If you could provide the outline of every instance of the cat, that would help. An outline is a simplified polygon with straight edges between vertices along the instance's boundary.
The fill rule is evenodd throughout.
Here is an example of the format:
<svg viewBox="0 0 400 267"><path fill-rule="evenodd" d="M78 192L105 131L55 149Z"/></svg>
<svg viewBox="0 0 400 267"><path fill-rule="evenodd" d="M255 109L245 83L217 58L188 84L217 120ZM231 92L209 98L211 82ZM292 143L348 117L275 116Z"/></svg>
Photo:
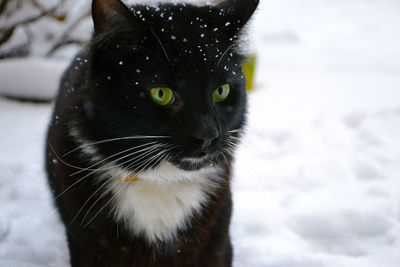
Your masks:
<svg viewBox="0 0 400 267"><path fill-rule="evenodd" d="M94 31L91 41L74 59L62 78L47 136L46 167L49 184L58 210L65 227L72 266L191 266L208 267L231 266L233 255L229 232L232 203L230 184L233 155L241 136L246 120L246 82L241 66L244 59L240 46L244 28L256 9L259 0L225 0L215 5L209 4L201 6L189 4L167 3L148 6L143 4L128 6L119 0L93 0L92 5Z"/></svg>

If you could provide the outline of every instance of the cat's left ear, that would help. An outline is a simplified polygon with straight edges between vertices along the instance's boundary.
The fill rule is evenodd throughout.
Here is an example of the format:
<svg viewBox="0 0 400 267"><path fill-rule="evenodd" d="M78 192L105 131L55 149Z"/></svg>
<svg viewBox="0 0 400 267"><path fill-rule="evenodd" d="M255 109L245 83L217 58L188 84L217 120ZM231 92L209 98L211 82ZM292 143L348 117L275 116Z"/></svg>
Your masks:
<svg viewBox="0 0 400 267"><path fill-rule="evenodd" d="M126 23L130 24L135 28L140 28L138 24L133 15L125 4L120 0L93 0L92 5L92 14L95 30L96 34L97 33L105 29L109 26L115 26L115 24Z"/></svg>
<svg viewBox="0 0 400 267"><path fill-rule="evenodd" d="M240 28L244 26L249 20L255 11L259 3L259 0L224 0L224 1L218 4L217 7L225 11L228 18L235 21L239 24Z"/></svg>

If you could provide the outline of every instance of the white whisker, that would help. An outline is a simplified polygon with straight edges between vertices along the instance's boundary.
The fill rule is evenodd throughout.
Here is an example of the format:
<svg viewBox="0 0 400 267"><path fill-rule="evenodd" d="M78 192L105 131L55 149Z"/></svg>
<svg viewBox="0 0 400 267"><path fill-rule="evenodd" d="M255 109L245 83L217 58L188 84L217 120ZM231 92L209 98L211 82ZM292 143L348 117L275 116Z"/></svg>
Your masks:
<svg viewBox="0 0 400 267"><path fill-rule="evenodd" d="M71 221L69 225L68 224L67 229L75 220L86 205L95 194L103 187L108 183L108 181L104 181L102 185L91 194L91 195L81 207L74 217Z"/></svg>
<svg viewBox="0 0 400 267"><path fill-rule="evenodd" d="M217 68L226 54L233 46L237 45L237 42L234 43L227 48L219 60L217 64Z"/></svg>
<svg viewBox="0 0 400 267"><path fill-rule="evenodd" d="M235 130L226 131L229 133L235 133L244 131L240 128L238 129L233 129Z"/></svg>
<svg viewBox="0 0 400 267"><path fill-rule="evenodd" d="M170 62L170 60L166 52L166 50L158 36L156 35L152 29L150 29L150 30L154 36L155 36L158 41L158 42L160 45L162 49L164 54L165 54L166 57L168 62Z"/></svg>
<svg viewBox="0 0 400 267"><path fill-rule="evenodd" d="M86 170L97 170L97 169L91 169L94 167L114 157L129 151L148 145L153 144L151 145L158 143L156 142L152 142L144 144L129 148L125 150L114 154L94 164L83 170L78 171L74 173L70 174L70 176L73 176L82 172ZM133 154L142 152L144 150L140 150L135 152L134 152L123 157L118 159L117 161L118 161L123 158L133 155ZM98 169L99 170L102 170L100 169L102 168Z"/></svg>
<svg viewBox="0 0 400 267"><path fill-rule="evenodd" d="M83 227L84 228L90 224L100 213L112 200L118 196L118 194L130 183L127 183L124 185L115 193L113 195L101 209L93 216L91 220L86 223ZM83 222L88 214L89 213L87 213L82 221L83 224ZM109 193L107 192L112 190L111 189L110 188L109 190L105 192ZM92 207L91 207L88 212L89 212Z"/></svg>
<svg viewBox="0 0 400 267"><path fill-rule="evenodd" d="M159 152L155 155L150 158L139 166L136 168L140 171L137 172L140 172L144 170L155 160L155 162L158 162L160 158L164 158L168 155L166 153L170 151L176 147L177 146L173 146L173 147L166 149L163 150Z"/></svg>
<svg viewBox="0 0 400 267"><path fill-rule="evenodd" d="M96 204L99 201L112 190L109 187L108 189L104 191L90 207L87 211L81 222L81 224L82 226L86 218L89 214L91 210Z"/></svg>
<svg viewBox="0 0 400 267"><path fill-rule="evenodd" d="M107 139L91 143L82 145L64 154L63 157L64 157L72 153L77 150L90 146L92 146L98 144L102 144L117 141L124 140L143 139L161 139L172 138L169 136L145 136L138 135L134 136L130 136L117 138Z"/></svg>
<svg viewBox="0 0 400 267"><path fill-rule="evenodd" d="M126 167L127 169L135 165L135 163L136 163L149 155L150 155L155 152L162 148L158 147L160 146L157 146L155 147L143 154L139 156L121 163L123 165L128 163L130 164ZM131 162L132 161L134 162Z"/></svg>
<svg viewBox="0 0 400 267"><path fill-rule="evenodd" d="M49 140L48 139L48 144L50 148L59 161L66 165L67 166L80 170L84 170L85 168L78 166L73 165L66 162L57 154L55 150L51 144Z"/></svg>
<svg viewBox="0 0 400 267"><path fill-rule="evenodd" d="M79 171L70 175L71 176L72 176L80 172L87 170L91 170L91 172L81 178L72 184L62 192L53 199L56 199L65 193L77 184L79 183L89 176L97 172L112 169L116 167L113 165L124 158L128 157L141 152L144 152L151 149L153 152L153 148L158 148L157 142L152 142L147 144L147 145L152 144L152 145L144 149L139 150L119 158L106 164L101 168L92 169L90 168L86 168ZM116 165L121 165L128 162L147 155L148 153L143 154L145 155L141 155L127 161L123 163ZM133 148L138 148L139 147L143 146L145 145L140 145ZM125 152L128 150L131 150L132 148L122 151ZM112 155L116 157L116 154ZM116 153L118 154L122 153L120 152L121 153ZM104 161L103 159L102 162ZM111 167L106 167L109 166Z"/></svg>

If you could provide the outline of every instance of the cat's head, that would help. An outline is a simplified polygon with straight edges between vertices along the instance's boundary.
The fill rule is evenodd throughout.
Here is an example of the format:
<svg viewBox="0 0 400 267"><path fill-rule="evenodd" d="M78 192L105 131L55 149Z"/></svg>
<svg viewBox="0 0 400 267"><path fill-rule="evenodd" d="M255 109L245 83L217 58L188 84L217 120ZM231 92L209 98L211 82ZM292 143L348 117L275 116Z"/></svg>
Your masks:
<svg viewBox="0 0 400 267"><path fill-rule="evenodd" d="M93 38L89 46L89 59L90 67L87 82L90 93L84 105L86 119L82 125L86 136L93 141L116 138L138 136L137 140L128 138L115 142L100 144L96 148L105 158L125 150L125 155L136 153L117 162L126 168L137 171L143 168L154 167L164 159L185 170L196 170L229 159L245 120L246 104L245 80L241 65L244 59L239 50L241 32L258 5L258 0L228 0L216 5L197 6L186 4L162 4L155 6L140 5L128 7L118 0L95 0L92 7L95 30Z"/></svg>

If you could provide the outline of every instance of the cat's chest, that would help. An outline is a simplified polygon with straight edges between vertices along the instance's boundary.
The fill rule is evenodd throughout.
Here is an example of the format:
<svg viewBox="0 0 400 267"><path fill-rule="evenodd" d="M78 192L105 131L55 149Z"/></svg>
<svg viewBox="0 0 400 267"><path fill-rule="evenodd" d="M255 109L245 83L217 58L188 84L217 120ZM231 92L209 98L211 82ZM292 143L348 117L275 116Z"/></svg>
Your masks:
<svg viewBox="0 0 400 267"><path fill-rule="evenodd" d="M212 167L194 172L189 172L181 170L173 166L169 163L165 162L160 167L155 170L144 173L140 175L138 180L127 172L119 172L112 183L110 188L113 193L113 216L116 221L123 224L128 231L135 235L143 234L149 242L155 242L159 240L166 241L174 238L178 230L186 229L191 218L196 214L201 214L202 207L207 204L209 196L214 193L218 185L219 169ZM118 182L114 181L119 178Z"/></svg>

